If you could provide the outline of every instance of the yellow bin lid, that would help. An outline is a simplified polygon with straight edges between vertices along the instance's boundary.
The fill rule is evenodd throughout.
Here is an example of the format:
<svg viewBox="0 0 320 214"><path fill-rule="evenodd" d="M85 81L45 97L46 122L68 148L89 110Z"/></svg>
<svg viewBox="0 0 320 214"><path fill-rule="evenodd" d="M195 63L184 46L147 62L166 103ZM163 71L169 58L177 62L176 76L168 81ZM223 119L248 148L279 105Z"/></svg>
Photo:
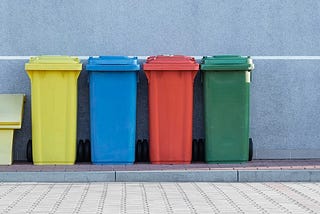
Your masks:
<svg viewBox="0 0 320 214"><path fill-rule="evenodd" d="M0 129L12 128L13 129L21 128L22 119L23 111L23 107L25 96L24 94L0 94Z"/></svg>
<svg viewBox="0 0 320 214"><path fill-rule="evenodd" d="M82 70L82 65L77 57L65 56L39 56L35 57L31 57L28 63L25 64L25 69L28 70Z"/></svg>

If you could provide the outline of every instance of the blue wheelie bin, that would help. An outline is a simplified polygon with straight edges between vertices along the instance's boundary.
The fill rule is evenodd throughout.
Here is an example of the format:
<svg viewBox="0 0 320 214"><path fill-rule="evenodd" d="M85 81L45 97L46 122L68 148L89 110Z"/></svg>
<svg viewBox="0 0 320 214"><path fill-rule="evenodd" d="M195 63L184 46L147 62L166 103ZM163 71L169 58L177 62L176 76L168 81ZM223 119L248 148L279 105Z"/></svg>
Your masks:
<svg viewBox="0 0 320 214"><path fill-rule="evenodd" d="M137 57L117 56L102 56L98 57L89 57L86 69L89 74L90 107L91 141L91 158L93 164L132 164L135 160L136 121L136 108L137 86L137 76L140 69Z"/></svg>

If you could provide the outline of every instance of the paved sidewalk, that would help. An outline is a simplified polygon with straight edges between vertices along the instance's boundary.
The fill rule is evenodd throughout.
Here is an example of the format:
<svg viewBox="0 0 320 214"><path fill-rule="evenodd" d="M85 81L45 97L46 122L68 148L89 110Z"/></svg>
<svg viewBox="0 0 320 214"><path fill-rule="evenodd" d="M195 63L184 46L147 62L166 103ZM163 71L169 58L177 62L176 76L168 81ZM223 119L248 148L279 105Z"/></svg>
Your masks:
<svg viewBox="0 0 320 214"><path fill-rule="evenodd" d="M314 160L255 160L247 163L235 164L212 164L196 163L184 165L162 165L144 164L122 165L94 165L87 163L79 164L68 166L36 166L29 163L16 163L10 166L0 166L0 182L95 182L107 182L111 181L130 182L200 182L248 182L299 181L320 182L320 159Z"/></svg>
<svg viewBox="0 0 320 214"><path fill-rule="evenodd" d="M320 183L203 183L151 183L128 183L116 182L108 183L0 183L0 213L84 213L179 213L183 214L190 213L298 213L320 213Z"/></svg>

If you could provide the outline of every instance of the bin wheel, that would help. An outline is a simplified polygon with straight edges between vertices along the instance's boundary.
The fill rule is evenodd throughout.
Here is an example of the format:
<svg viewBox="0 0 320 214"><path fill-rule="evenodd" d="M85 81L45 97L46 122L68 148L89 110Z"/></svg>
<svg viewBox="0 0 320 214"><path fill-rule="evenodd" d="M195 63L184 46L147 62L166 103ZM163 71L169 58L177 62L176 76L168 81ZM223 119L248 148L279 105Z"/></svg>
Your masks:
<svg viewBox="0 0 320 214"><path fill-rule="evenodd" d="M252 138L249 138L249 155L248 160L251 161L252 161L253 153L253 142Z"/></svg>
<svg viewBox="0 0 320 214"><path fill-rule="evenodd" d="M203 139L199 139L198 142L198 154L199 152L198 156L198 160L202 162L204 162L205 157L204 159L205 154L204 149L204 141Z"/></svg>
<svg viewBox="0 0 320 214"><path fill-rule="evenodd" d="M143 162L148 162L149 160L149 149L148 140L144 139L142 142L142 158L141 158Z"/></svg>
<svg viewBox="0 0 320 214"><path fill-rule="evenodd" d="M84 144L83 140L79 140L77 151L77 162L83 162L84 160Z"/></svg>
<svg viewBox="0 0 320 214"><path fill-rule="evenodd" d="M29 162L33 162L32 151L32 141L30 138L27 143L27 147L26 154L28 163Z"/></svg>
<svg viewBox="0 0 320 214"><path fill-rule="evenodd" d="M84 143L84 161L87 162L91 162L91 151L90 140L88 139L86 139Z"/></svg>
<svg viewBox="0 0 320 214"><path fill-rule="evenodd" d="M199 157L198 158L199 154L198 145L198 141L195 139L193 139L192 144L192 161L194 162L198 161Z"/></svg>
<svg viewBox="0 0 320 214"><path fill-rule="evenodd" d="M142 148L142 141L140 140L138 140L136 144L136 160L134 161L138 162L141 162Z"/></svg>

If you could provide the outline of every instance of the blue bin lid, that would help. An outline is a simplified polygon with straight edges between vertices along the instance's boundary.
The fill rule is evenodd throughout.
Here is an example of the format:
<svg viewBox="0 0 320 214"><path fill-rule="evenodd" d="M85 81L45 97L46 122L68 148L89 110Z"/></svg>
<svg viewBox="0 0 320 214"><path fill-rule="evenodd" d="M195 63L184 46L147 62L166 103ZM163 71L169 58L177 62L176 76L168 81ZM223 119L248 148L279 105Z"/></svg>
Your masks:
<svg viewBox="0 0 320 214"><path fill-rule="evenodd" d="M98 57L89 57L88 62L86 66L86 70L89 71L138 71L140 70L140 66L138 63L138 59L137 57L119 56L100 56Z"/></svg>

